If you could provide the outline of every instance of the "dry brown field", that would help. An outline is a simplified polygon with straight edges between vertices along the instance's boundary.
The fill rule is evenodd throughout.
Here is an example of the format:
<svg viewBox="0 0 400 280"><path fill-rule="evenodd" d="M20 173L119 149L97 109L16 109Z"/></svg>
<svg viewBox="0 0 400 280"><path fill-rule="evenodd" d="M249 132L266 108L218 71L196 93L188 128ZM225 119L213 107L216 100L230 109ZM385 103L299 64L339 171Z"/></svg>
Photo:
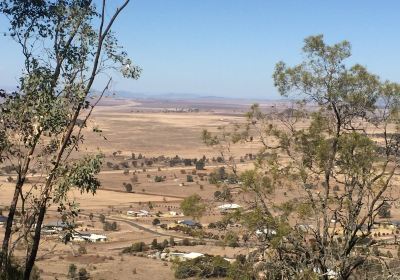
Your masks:
<svg viewBox="0 0 400 280"><path fill-rule="evenodd" d="M146 169L129 167L129 173L125 174L123 170L113 170L105 166L99 176L102 185L95 195L71 192L69 197L79 203L81 212L76 220L80 225L80 231L107 235L108 241L104 243L84 243L87 254L79 255L78 250L81 245L74 243L65 244L56 236L46 236L42 240L37 264L44 279L66 279L69 265L73 263L88 270L93 279L173 279L172 263L141 257L121 254L122 249L141 240L149 245L155 237L160 242L171 237L177 240L185 238L182 233L163 230L152 225L152 221L155 217L134 218L126 216L126 211L144 209L153 212L180 211L179 204L183 198L196 193L208 202L207 214L199 221L205 225L222 218L214 208L218 205L211 200L218 189L215 185L209 184L207 179L201 180L197 173L193 175L194 182L186 182L186 175L193 173L194 166L178 166L172 167L155 165ZM204 128L215 133L220 127L245 122L243 114L249 104L219 104L213 107L209 103L201 105L199 112L173 112L174 108L181 107L189 108L197 106L189 102L171 103L156 102L143 104L139 101L109 99L96 109L85 133L86 142L81 148L82 153L95 153L100 151L106 155L105 161L116 163L130 158L132 153L141 154L148 158L162 156L172 157L178 155L183 158L200 158L204 155L209 158L219 156L218 151L204 145L201 140L201 133ZM208 244L193 246L174 246L171 250L205 253L233 258L238 254L247 252L245 248L236 249ZM6 182L7 174L0 177L0 206L4 208L10 202L12 194L12 184ZM288 187L277 190L270 202L278 204L284 201L301 195L301 191ZM250 153L255 154L260 147L259 143L252 142L232 147L232 151L236 158ZM97 217L103 213L109 221L117 221L119 230L114 232L105 232ZM134 184L133 193L126 193L123 184L129 183L134 173L138 177L138 183ZM50 207L46 217L46 222L60 220L55 207ZM161 223L169 223L190 217L174 217L160 216ZM208 174L222 165L210 162L201 173ZM238 165L241 171L252 167L252 162L249 161ZM234 194L235 202L241 204L245 198L240 194ZM165 176L165 181L156 183L154 180L155 176ZM102 129L101 136L91 132L94 127ZM391 212L397 220L400 216L398 209ZM88 217L91 212L96 216L91 222ZM22 256L23 250L17 249L17 256ZM302 122L300 126L307 126L308 122ZM265 108L273 105L266 103ZM376 132L372 127L370 132Z"/></svg>
<svg viewBox="0 0 400 280"><path fill-rule="evenodd" d="M210 200L217 188L194 174L194 182L186 183L186 175L191 173L194 167L176 167L148 168L145 173L139 168L131 168L129 174L125 175L122 170L110 170L106 168L98 175L102 185L95 195L80 193L76 191L71 192L69 197L80 205L81 213L75 221L81 225L80 231L107 235L108 241L104 243L84 243L87 254L79 255L78 250L80 245L76 243L65 244L56 236L45 236L42 240L37 262L43 279L66 279L69 265L73 263L79 268L85 267L93 279L173 279L172 263L135 256L121 254L122 249L140 240L148 244L155 238L160 242L172 236L178 241L186 237L183 234L162 230L150 224L155 217L131 218L126 216L126 210L149 209L149 204L153 204L152 212L179 211L179 202L185 197L198 192L204 199ZM201 140L201 133L204 128L215 132L220 127L243 121L240 110L230 108L201 110L196 113L164 112L163 104L153 104L150 109L138 102L127 100L123 102L108 100L96 109L85 133L86 142L81 148L82 153L95 153L101 151L106 157L106 161L117 162L132 155L141 153L147 158L163 155L171 157L178 155L183 158L201 158L204 154L208 157L219 156L217 151L205 146ZM216 254L232 258L243 251L224 247L207 245L189 246L177 246L171 249L187 252L195 252ZM8 175L1 175L0 180L0 204L4 209L11 200L14 184L5 182ZM116 218L119 230L114 232L105 232L97 218L98 214L103 214L112 221ZM208 224L221 218L214 210L215 204L210 204L207 215L201 219L202 223ZM128 193L124 190L123 183L128 183L135 169L139 182L134 187L133 193ZM257 152L257 145L252 143L233 151L238 156ZM56 221L60 219L55 207L51 207L47 213L45 222ZM161 221L166 223L191 217L160 217ZM167 177L165 181L158 183L154 182L154 175ZM100 136L91 132L93 127L98 127L103 131ZM217 168L217 164L205 168L204 173L208 173ZM140 229L125 221L131 221L151 231ZM22 256L24 250L20 248L16 250L16 256ZM95 215L94 222L90 221L88 216L91 212ZM248 168L252 163L242 164L241 169ZM117 158L111 154L120 150ZM183 169L187 174L181 174ZM0 229L1 236L4 229Z"/></svg>

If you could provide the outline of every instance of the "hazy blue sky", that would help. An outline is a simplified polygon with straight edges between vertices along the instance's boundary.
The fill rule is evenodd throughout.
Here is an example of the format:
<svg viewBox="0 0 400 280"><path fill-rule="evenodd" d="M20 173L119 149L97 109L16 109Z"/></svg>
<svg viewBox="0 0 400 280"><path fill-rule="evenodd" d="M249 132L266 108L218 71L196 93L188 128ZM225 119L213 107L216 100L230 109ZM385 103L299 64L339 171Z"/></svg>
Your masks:
<svg viewBox="0 0 400 280"><path fill-rule="evenodd" d="M134 0L119 19L114 28L133 60L143 68L143 74L139 81L128 81L116 76L114 89L143 93L190 93L204 95L263 98L278 98L271 77L275 63L281 59L293 65L301 60L301 47L306 36L323 33L330 44L344 39L351 41L353 48L353 57L350 61L361 63L383 78L400 82L400 1L396 0L381 1L371 0L278 0L274 1L260 0ZM4 37L0 38L0 86L13 86L20 72L21 62L15 44ZM4 19L0 19L0 30L6 29Z"/></svg>

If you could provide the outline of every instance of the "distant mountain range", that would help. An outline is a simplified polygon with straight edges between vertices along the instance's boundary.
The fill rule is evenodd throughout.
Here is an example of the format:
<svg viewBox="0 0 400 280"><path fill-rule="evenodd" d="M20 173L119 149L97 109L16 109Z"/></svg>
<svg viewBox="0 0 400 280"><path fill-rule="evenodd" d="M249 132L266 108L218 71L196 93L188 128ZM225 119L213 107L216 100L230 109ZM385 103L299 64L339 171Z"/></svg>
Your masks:
<svg viewBox="0 0 400 280"><path fill-rule="evenodd" d="M238 101L265 102L269 101L278 102L288 102L288 99L271 98L249 97L232 97L222 96L204 95L192 93L177 93L173 92L169 93L153 93L133 92L122 90L118 91L113 92L115 98L131 99L140 100L160 100L164 101L191 100L215 101L232 100ZM13 91L17 89L15 87L7 86L0 87L0 89L4 89L8 91ZM98 93L98 90L93 90L93 92Z"/></svg>
<svg viewBox="0 0 400 280"><path fill-rule="evenodd" d="M283 99L269 99L265 98L233 97L219 96L205 95L190 93L164 93L160 94L148 93L141 93L125 91L115 91L115 98L137 99L141 100L140 99L144 100L148 99L159 100L243 100L266 101L283 101ZM287 102L287 99L284 100Z"/></svg>

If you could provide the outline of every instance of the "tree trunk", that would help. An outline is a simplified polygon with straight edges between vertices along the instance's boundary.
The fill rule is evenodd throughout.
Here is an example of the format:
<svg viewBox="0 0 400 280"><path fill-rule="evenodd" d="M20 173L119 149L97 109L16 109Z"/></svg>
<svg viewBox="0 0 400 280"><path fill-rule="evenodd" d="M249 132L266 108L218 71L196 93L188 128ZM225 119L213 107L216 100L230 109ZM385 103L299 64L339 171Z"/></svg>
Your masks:
<svg viewBox="0 0 400 280"><path fill-rule="evenodd" d="M33 242L31 250L28 256L27 257L25 269L24 274L24 280L29 280L36 258L38 250L41 237L41 230L46 211L46 203L44 203L40 208L40 210L37 221L35 229L35 233L33 238Z"/></svg>
<svg viewBox="0 0 400 280"><path fill-rule="evenodd" d="M0 260L0 266L2 270L7 266L8 262L8 252L11 235L12 231L12 227L15 214L18 201L19 194L22 186L23 184L22 180L19 177L15 188L13 197L12 201L10 205L9 213L7 218L4 237L2 247L2 254Z"/></svg>

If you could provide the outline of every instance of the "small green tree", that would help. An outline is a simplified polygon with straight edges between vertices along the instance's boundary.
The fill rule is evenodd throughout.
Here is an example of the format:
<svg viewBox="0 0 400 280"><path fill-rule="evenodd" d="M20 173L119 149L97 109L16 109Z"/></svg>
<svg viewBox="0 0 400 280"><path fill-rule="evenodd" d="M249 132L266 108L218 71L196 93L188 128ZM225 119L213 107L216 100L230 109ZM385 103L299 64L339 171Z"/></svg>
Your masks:
<svg viewBox="0 0 400 280"><path fill-rule="evenodd" d="M90 279L90 275L88 271L84 268L80 268L78 274L78 280L88 280Z"/></svg>
<svg viewBox="0 0 400 280"><path fill-rule="evenodd" d="M101 223L105 223L106 219L105 215L104 214L100 214L99 216L99 220Z"/></svg>
<svg viewBox="0 0 400 280"><path fill-rule="evenodd" d="M237 234L234 232L230 231L225 235L224 242L228 247L238 247L239 245L239 238Z"/></svg>
<svg viewBox="0 0 400 280"><path fill-rule="evenodd" d="M194 180L193 181L193 177L194 176L190 175L185 176L187 177L187 182L193 182Z"/></svg>
<svg viewBox="0 0 400 280"><path fill-rule="evenodd" d="M154 249L158 249L159 247L159 245L157 239L153 239L152 243L151 244L151 248Z"/></svg>
<svg viewBox="0 0 400 280"><path fill-rule="evenodd" d="M154 181L157 182L162 182L163 181L163 177L161 176L156 175L154 178Z"/></svg>
<svg viewBox="0 0 400 280"><path fill-rule="evenodd" d="M198 194L195 194L185 198L180 204L180 208L181 208L185 216L190 216L194 218L192 219L198 219L203 216L206 210L206 206L203 202L201 198Z"/></svg>
<svg viewBox="0 0 400 280"><path fill-rule="evenodd" d="M205 161L204 160L200 160L196 162L196 170L204 170L205 165Z"/></svg>
<svg viewBox="0 0 400 280"><path fill-rule="evenodd" d="M292 67L281 61L276 64L273 79L279 93L285 97L294 97L299 100L289 108L281 111L265 112L256 103L249 109L246 125L221 129L218 135L212 135L206 131L202 132L205 143L219 148L222 155L232 150L232 145L257 140L262 145L259 154L247 156L255 161L254 168L240 174L239 187L246 197L249 209L233 218L241 222L249 233L273 229L275 234L258 242L258 253L253 252L254 263L267 253L269 258L257 266L272 279L304 279L305 276L326 280L334 273L339 280L351 279L377 259L382 245L378 243L373 246L374 254L367 254L358 248L361 238L370 237L376 217L389 215L387 203L395 200L393 188L399 164L400 130L398 125L400 110L400 84L382 80L359 64L351 65L346 61L351 55L350 43L345 41L330 45L326 44L322 35L306 37L303 48L304 60L299 64ZM284 203L276 203L277 191L287 187L287 194ZM293 191L297 192L295 198L289 198ZM380 266L382 273L390 267ZM338 231L343 241L337 242ZM214 174L216 181L221 174Z"/></svg>
<svg viewBox="0 0 400 280"><path fill-rule="evenodd" d="M77 279L77 266L74 264L70 264L69 267L67 276L68 278L73 280Z"/></svg>
<svg viewBox="0 0 400 280"><path fill-rule="evenodd" d="M133 188L132 184L128 183L126 184L124 184L124 185L126 192L132 192Z"/></svg>

